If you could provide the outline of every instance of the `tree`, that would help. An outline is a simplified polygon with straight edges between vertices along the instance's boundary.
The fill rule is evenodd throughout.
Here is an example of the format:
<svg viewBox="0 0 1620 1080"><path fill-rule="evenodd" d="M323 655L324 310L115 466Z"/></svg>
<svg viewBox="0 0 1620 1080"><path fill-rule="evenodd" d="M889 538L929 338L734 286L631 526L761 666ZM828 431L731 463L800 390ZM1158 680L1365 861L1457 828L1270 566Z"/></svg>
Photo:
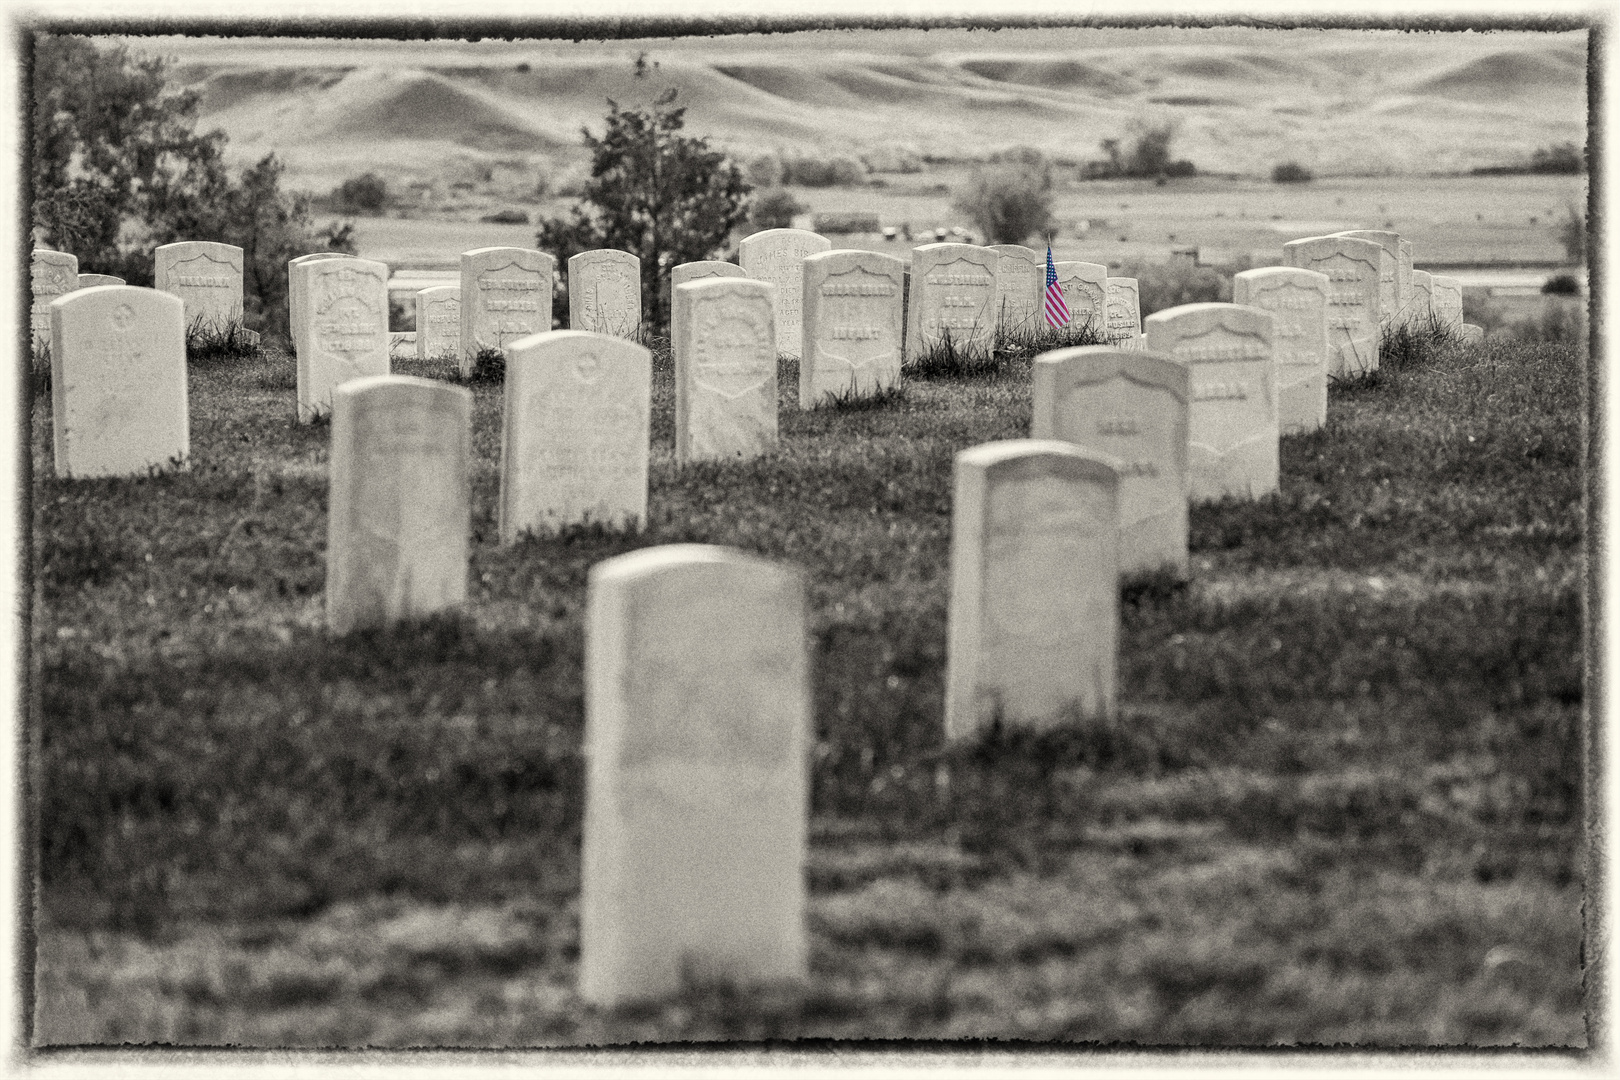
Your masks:
<svg viewBox="0 0 1620 1080"><path fill-rule="evenodd" d="M804 212L808 209L783 188L775 188L764 192L753 200L749 213L750 224L757 230L791 227L795 216Z"/></svg>
<svg viewBox="0 0 1620 1080"><path fill-rule="evenodd" d="M381 209L387 201L387 191L386 182L374 173L368 172L360 176L344 181L334 194L335 200L344 212L375 212Z"/></svg>
<svg viewBox="0 0 1620 1080"><path fill-rule="evenodd" d="M599 139L584 129L583 141L592 154L591 175L571 216L543 219L536 243L563 261L580 251L616 247L639 257L645 317L649 323L662 324L669 306L669 271L675 264L711 258L724 248L733 229L745 220L747 196L751 190L738 167L719 152L710 149L706 139L681 136L685 109L673 107L677 92L671 88L659 96L650 110L622 109L610 99L604 133Z"/></svg>
<svg viewBox="0 0 1620 1080"><path fill-rule="evenodd" d="M989 167L974 170L966 189L953 201L953 208L969 217L988 243L1019 244L1033 234L1047 233L1051 230L1053 181L1050 166L1038 151L1021 148L1004 155Z"/></svg>

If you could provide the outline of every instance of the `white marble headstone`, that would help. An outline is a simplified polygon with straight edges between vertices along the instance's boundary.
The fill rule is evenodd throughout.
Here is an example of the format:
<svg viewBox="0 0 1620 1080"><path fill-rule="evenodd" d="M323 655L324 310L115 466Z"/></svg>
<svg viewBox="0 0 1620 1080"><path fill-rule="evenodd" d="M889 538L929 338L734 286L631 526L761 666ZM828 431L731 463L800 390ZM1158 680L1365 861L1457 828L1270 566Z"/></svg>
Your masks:
<svg viewBox="0 0 1620 1080"><path fill-rule="evenodd" d="M1433 315L1432 302L1432 286L1431 273L1424 271L1414 270L1411 275L1412 297L1410 308L1413 324L1418 329L1428 329Z"/></svg>
<svg viewBox="0 0 1620 1080"><path fill-rule="evenodd" d="M1107 277L1106 281L1107 287L1107 310L1104 336L1109 344L1122 349L1140 349L1141 327L1139 287L1137 278Z"/></svg>
<svg viewBox="0 0 1620 1080"><path fill-rule="evenodd" d="M150 289L125 286L102 286L69 292L51 303L53 449L57 476L73 478L142 475L151 469L183 464L189 452L189 433L184 308L179 298Z"/></svg>
<svg viewBox="0 0 1620 1080"><path fill-rule="evenodd" d="M998 244L987 248L998 253L997 288L996 306L999 324L1004 330L1021 331L1038 331L1045 328L1043 309L1045 274L1044 254L1022 245Z"/></svg>
<svg viewBox="0 0 1620 1080"><path fill-rule="evenodd" d="M299 286L299 280L295 272L296 267L306 263L328 259L352 259L358 257L347 253L329 252L319 252L297 257L288 261L288 298L289 338L295 354L304 336L304 316L303 303L305 290Z"/></svg>
<svg viewBox="0 0 1620 1080"><path fill-rule="evenodd" d="M437 286L418 291L415 295L416 327L415 337L416 355L419 360L425 360L458 356L460 340L460 286Z"/></svg>
<svg viewBox="0 0 1620 1080"><path fill-rule="evenodd" d="M633 340L640 330L642 311L640 259L631 253L615 249L596 249L575 254L568 261L568 291L570 314L569 329L595 332Z"/></svg>
<svg viewBox="0 0 1620 1080"><path fill-rule="evenodd" d="M1431 274L1431 305L1436 320L1442 328L1458 334L1463 323L1463 297L1461 283L1455 277Z"/></svg>
<svg viewBox="0 0 1620 1080"><path fill-rule="evenodd" d="M347 381L333 390L328 521L326 601L328 627L336 635L364 628L382 628L457 607L466 599L470 523L471 392L439 381L405 376L385 375Z"/></svg>
<svg viewBox="0 0 1620 1080"><path fill-rule="evenodd" d="M510 341L552 329L552 303L556 258L539 250L510 247L488 247L460 254L460 372L464 379L473 374L479 353L485 349L503 350Z"/></svg>
<svg viewBox="0 0 1620 1080"><path fill-rule="evenodd" d="M1033 410L1031 438L1060 440L1117 460L1121 573L1167 569L1184 576L1188 562L1188 446L1189 368L1171 359L1134 349L1104 346L1083 346L1050 351L1036 358L1033 371Z"/></svg>
<svg viewBox="0 0 1620 1080"><path fill-rule="evenodd" d="M804 260L803 335L799 373L799 407L812 408L825 397L853 391L857 396L868 396L899 382L902 359L902 305L905 265L899 258L869 251L833 250L809 256Z"/></svg>
<svg viewBox="0 0 1620 1080"><path fill-rule="evenodd" d="M498 529L502 544L512 544L524 530L540 533L588 521L612 528L640 528L647 514L651 355L644 346L615 336L568 330L552 331L517 340L508 346L503 392L503 417Z"/></svg>
<svg viewBox="0 0 1620 1080"><path fill-rule="evenodd" d="M799 981L806 976L808 957L805 868L808 839L808 747L812 738L804 583L798 572L737 551L704 545L672 545L641 550L600 562L590 570L585 629L586 788L581 863L579 995L599 1007L672 995L688 986L722 983L734 987Z"/></svg>
<svg viewBox="0 0 1620 1080"><path fill-rule="evenodd" d="M222 243L199 241L186 241L159 246L154 253L154 282L157 289L180 297L185 305L187 327L220 333L232 324L240 324L243 317L243 252L240 247Z"/></svg>
<svg viewBox="0 0 1620 1080"><path fill-rule="evenodd" d="M718 260L705 260L674 265L671 269L670 302L670 341L682 340L682 330L677 320L679 315L675 301L675 289L682 284L709 278L726 277L746 277L740 265Z"/></svg>
<svg viewBox="0 0 1620 1080"><path fill-rule="evenodd" d="M49 346L51 339L51 324L50 305L54 300L79 288L77 267L79 262L73 254L36 247L31 254L30 277L32 299L31 310L31 340L36 345L41 342Z"/></svg>
<svg viewBox="0 0 1620 1080"><path fill-rule="evenodd" d="M1290 265L1323 273L1329 278L1328 317L1329 342L1333 352L1328 374L1334 377L1347 377L1377 369L1380 337L1379 294L1383 249L1373 241L1349 237L1309 237L1284 244L1285 262Z"/></svg>
<svg viewBox="0 0 1620 1080"><path fill-rule="evenodd" d="M1114 461L1065 442L1031 439L987 443L956 454L951 545L951 589L947 651L945 735L950 741L968 738L996 723L1047 727L1078 716L1114 715L1119 626L1118 479Z"/></svg>
<svg viewBox="0 0 1620 1080"><path fill-rule="evenodd" d="M1279 432L1284 435L1317 430L1326 424L1328 363L1327 300L1332 282L1322 273L1295 267L1267 267L1240 272L1233 277L1233 303L1265 309L1273 314L1273 343L1276 360Z"/></svg>
<svg viewBox="0 0 1620 1080"><path fill-rule="evenodd" d="M1090 325L1100 338L1105 335L1108 274L1106 265L1079 261L1055 262L1054 267L1070 313L1069 328L1075 331Z"/></svg>
<svg viewBox="0 0 1620 1080"><path fill-rule="evenodd" d="M750 278L712 278L676 286L676 312L682 335L673 345L676 389L676 462L710 459L738 460L766 453L777 444L777 357L780 338L775 334L771 284Z"/></svg>
<svg viewBox="0 0 1620 1080"><path fill-rule="evenodd" d="M1174 359L1189 366L1189 497L1195 501L1232 497L1253 499L1279 490L1279 435L1272 313L1257 308L1225 303L1201 303L1174 307L1147 317L1148 350Z"/></svg>
<svg viewBox="0 0 1620 1080"><path fill-rule="evenodd" d="M1378 244L1384 253L1380 258L1380 276L1379 299L1381 326L1396 326L1405 319L1403 298L1409 295L1410 285L1401 256L1401 237L1397 232L1386 230L1352 230L1332 235L1370 240Z"/></svg>
<svg viewBox="0 0 1620 1080"><path fill-rule="evenodd" d="M958 243L934 243L912 249L905 343L905 361L911 362L944 343L948 337L960 355L987 356L993 348L996 324L997 277L1000 259L999 253L978 246Z"/></svg>
<svg viewBox="0 0 1620 1080"><path fill-rule="evenodd" d="M387 282L389 274L385 264L354 258L312 260L291 267L295 286L300 293L303 322L302 337L297 344L298 420L305 423L331 410L333 389L351 379L387 374L391 371Z"/></svg>
<svg viewBox="0 0 1620 1080"><path fill-rule="evenodd" d="M126 285L126 280L112 275L96 274L81 274L77 275L78 288L87 288L108 285Z"/></svg>
<svg viewBox="0 0 1620 1080"><path fill-rule="evenodd" d="M739 262L746 276L773 285L774 315L777 353L797 357L801 347L803 274L802 261L807 256L832 249L830 239L812 232L795 229L771 229L755 232L739 242Z"/></svg>

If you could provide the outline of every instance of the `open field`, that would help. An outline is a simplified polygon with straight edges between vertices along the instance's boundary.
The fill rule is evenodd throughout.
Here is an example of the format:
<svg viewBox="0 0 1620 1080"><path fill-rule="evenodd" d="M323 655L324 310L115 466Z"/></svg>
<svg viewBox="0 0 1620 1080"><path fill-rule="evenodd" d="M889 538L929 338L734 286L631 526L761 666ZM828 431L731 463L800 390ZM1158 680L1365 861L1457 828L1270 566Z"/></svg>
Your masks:
<svg viewBox="0 0 1620 1080"><path fill-rule="evenodd" d="M940 746L952 454L982 441L1028 434L1029 358L974 378L907 380L904 396L877 409L796 411L793 364L784 364L782 448L757 462L675 468L668 355L655 365L651 521L639 536L580 529L500 549L493 540L500 386L476 382L470 603L462 616L331 642L321 630L328 428L292 423L293 361L282 353L191 365L192 469L144 480L61 482L51 472L49 395L33 397L34 620L42 832L36 1041L291 1045L550 1045L633 1040L924 1037L1217 1044L1581 1045L1582 350L1502 341L1473 350L1428 346L1332 393L1328 429L1282 440L1282 493L1261 501L1195 507L1191 583L1127 582L1121 643L1121 720ZM581 782L581 611L588 566L637 546L690 541L733 545L806 568L813 649L811 982L802 994L707 990L613 1014L584 1008L574 996ZM448 366L402 363L398 370L447 378Z"/></svg>

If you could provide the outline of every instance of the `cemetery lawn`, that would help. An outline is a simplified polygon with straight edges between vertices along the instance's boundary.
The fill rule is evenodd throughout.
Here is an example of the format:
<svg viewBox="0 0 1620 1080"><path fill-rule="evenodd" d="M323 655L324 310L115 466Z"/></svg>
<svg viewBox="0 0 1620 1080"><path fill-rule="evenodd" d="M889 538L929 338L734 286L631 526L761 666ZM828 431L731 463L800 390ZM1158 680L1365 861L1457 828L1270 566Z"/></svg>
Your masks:
<svg viewBox="0 0 1620 1080"><path fill-rule="evenodd" d="M1583 351L1497 341L1473 349L1427 348L1331 395L1328 429L1283 439L1280 495L1193 509L1191 583L1137 578L1123 589L1119 718L941 747L952 454L982 442L1028 434L1029 358L958 378L914 378L876 407L797 411L794 365L784 362L781 451L751 463L673 467L673 390L667 354L655 364L651 523L634 537L585 528L500 549L495 540L500 384L476 382L470 599L463 616L330 642L322 631L328 426L293 423L293 361L283 354L191 364L192 468L139 481L57 481L52 472L49 392L33 397L31 741L38 850L36 1043L516 1046L690 1040L976 1038L1113 1043L1582 1046ZM582 774L581 616L588 567L634 547L675 542L724 543L802 566L809 580L815 723L809 897L811 977L803 992L695 988L676 999L606 1014L574 997ZM395 371L449 378L451 365L395 361Z"/></svg>

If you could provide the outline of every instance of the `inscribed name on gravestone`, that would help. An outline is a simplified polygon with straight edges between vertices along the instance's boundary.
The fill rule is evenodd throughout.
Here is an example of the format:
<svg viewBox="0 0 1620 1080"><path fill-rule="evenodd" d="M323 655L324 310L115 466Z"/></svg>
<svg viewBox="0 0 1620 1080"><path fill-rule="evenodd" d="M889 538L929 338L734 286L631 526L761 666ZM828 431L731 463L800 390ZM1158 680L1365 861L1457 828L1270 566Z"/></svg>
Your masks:
<svg viewBox="0 0 1620 1080"><path fill-rule="evenodd" d="M1184 576L1188 559L1188 366L1143 351L1104 346L1080 346L1044 353L1034 361L1031 438L1060 440L1117 460L1121 573L1167 569Z"/></svg>
<svg viewBox="0 0 1620 1080"><path fill-rule="evenodd" d="M337 635L364 628L381 628L459 606L465 600L470 522L471 392L438 381L404 376L385 375L349 381L333 390L326 595L328 627Z"/></svg>
<svg viewBox="0 0 1620 1080"><path fill-rule="evenodd" d="M304 263L293 268L295 283L301 291L304 316L303 340L298 343L298 421L308 422L331 409L333 390L348 380L390 373L390 334L388 328L387 265L360 259L325 259Z"/></svg>
<svg viewBox="0 0 1620 1080"><path fill-rule="evenodd" d="M780 354L797 357L801 348L803 271L802 260L810 255L832 249L831 240L814 233L795 229L771 229L754 233L739 242L739 263L747 277L773 284L776 351Z"/></svg>
<svg viewBox="0 0 1620 1080"><path fill-rule="evenodd" d="M1234 303L1269 310L1273 316L1273 348L1276 364L1279 433L1284 434L1313 431L1326 424L1328 347L1327 328L1327 297L1332 283L1320 272L1293 267L1267 267L1240 272L1233 277Z"/></svg>
<svg viewBox="0 0 1620 1080"><path fill-rule="evenodd" d="M512 544L525 530L541 533L575 523L596 523L612 528L639 528L647 514L651 355L642 345L614 336L567 330L548 332L515 341L508 347L505 372L498 526L501 543Z"/></svg>
<svg viewBox="0 0 1620 1080"><path fill-rule="evenodd" d="M415 295L416 329L415 347L418 359L424 360L458 356L460 333L460 286L437 286L418 291Z"/></svg>
<svg viewBox="0 0 1620 1080"><path fill-rule="evenodd" d="M1020 245L988 245L988 250L998 252L996 309L999 323L1005 329L1037 331L1044 328L1043 304L1044 290L1044 261L1041 253Z"/></svg>
<svg viewBox="0 0 1620 1080"><path fill-rule="evenodd" d="M988 356L994 341L999 254L986 248L958 243L936 243L913 248L905 342L905 360L911 361L949 342L961 356Z"/></svg>
<svg viewBox="0 0 1620 1080"><path fill-rule="evenodd" d="M1068 328L1077 330L1090 325L1100 338L1104 333L1106 323L1107 269L1105 265L1076 261L1066 261L1053 264L1070 314Z"/></svg>
<svg viewBox="0 0 1620 1080"><path fill-rule="evenodd" d="M1427 329L1432 318L1432 288L1431 273L1424 271L1414 270L1411 275L1412 289L1412 300L1410 307L1412 322L1418 329Z"/></svg>
<svg viewBox="0 0 1620 1080"><path fill-rule="evenodd" d="M109 285L126 285L126 280L115 276L100 274L81 274L77 274L77 287L81 289Z"/></svg>
<svg viewBox="0 0 1620 1080"><path fill-rule="evenodd" d="M777 440L777 355L780 341L774 331L773 285L749 278L720 278L692 282L676 287L676 307L684 337L674 345L676 393L676 461L757 457L775 447Z"/></svg>
<svg viewBox="0 0 1620 1080"><path fill-rule="evenodd" d="M1196 501L1228 497L1257 498L1279 489L1279 437L1276 390L1276 366L1273 354L1273 315L1257 308L1221 303L1201 303L1175 307L1147 317L1148 350L1176 359L1189 367L1189 497Z"/></svg>
<svg viewBox="0 0 1620 1080"><path fill-rule="evenodd" d="M298 276L296 268L307 263L329 259L353 259L358 257L346 253L320 252L297 257L288 261L288 278L289 288L288 297L289 335L295 354L304 336L304 302L306 289L299 284L302 279Z"/></svg>
<svg viewBox="0 0 1620 1080"><path fill-rule="evenodd" d="M149 289L124 286L105 286L65 294L53 302L48 313L53 343L51 358L54 463L57 476L76 478L137 475L183 462L189 451L184 309L179 298Z"/></svg>
<svg viewBox="0 0 1620 1080"><path fill-rule="evenodd" d="M746 277L740 265L718 260L704 260L678 264L671 269L670 302L670 335L672 344L685 338L678 320L679 312L675 303L675 291L678 286L694 281L719 277Z"/></svg>
<svg viewBox="0 0 1620 1080"><path fill-rule="evenodd" d="M869 396L899 382L902 357L902 306L904 263L898 258L868 251L836 250L811 255L804 260L803 333L800 368L799 407L811 408L829 395Z"/></svg>
<svg viewBox="0 0 1620 1080"><path fill-rule="evenodd" d="M240 324L243 316L243 253L241 248L223 243L187 241L160 246L154 251L154 284L157 289L180 297L184 303L187 327L217 334L233 324Z"/></svg>
<svg viewBox="0 0 1620 1080"><path fill-rule="evenodd" d="M596 249L573 255L568 262L568 289L571 329L631 338L640 330L642 307L640 261L635 255L617 249Z"/></svg>
<svg viewBox="0 0 1620 1080"><path fill-rule="evenodd" d="M507 343L532 334L551 330L555 257L537 250L508 247L491 247L464 252L460 258L461 319L460 372L464 378L472 374L480 351L504 349Z"/></svg>
<svg viewBox="0 0 1620 1080"><path fill-rule="evenodd" d="M1335 377L1347 377L1377 369L1379 343L1378 292L1382 248L1373 241L1349 237L1313 237L1292 241L1284 245L1285 261L1290 265L1323 273L1329 279L1328 312L1328 330L1331 353L1329 374Z"/></svg>
<svg viewBox="0 0 1620 1080"><path fill-rule="evenodd" d="M1431 306L1436 322L1443 328L1458 333L1464 320L1462 285L1455 277L1431 274Z"/></svg>
<svg viewBox="0 0 1620 1080"><path fill-rule="evenodd" d="M1061 441L1011 440L982 445L956 454L946 689L946 738L967 739L994 723L1050 726L1081 717L1110 716L1114 713L1118 636L1118 474L1109 459Z"/></svg>
<svg viewBox="0 0 1620 1080"><path fill-rule="evenodd" d="M33 249L31 257L30 280L32 297L30 322L32 343L36 346L43 342L49 347L51 339L51 318L49 305L59 297L74 291L78 288L77 258L71 254L45 249Z"/></svg>
<svg viewBox="0 0 1620 1080"><path fill-rule="evenodd" d="M1106 280L1106 316L1104 337L1109 344L1119 348L1131 349L1138 348L1141 335L1141 322L1138 279L1109 277Z"/></svg>
<svg viewBox="0 0 1620 1080"><path fill-rule="evenodd" d="M796 571L740 552L706 545L668 545L601 561L590 570L585 623L586 789L581 851L579 993L588 1002L604 1006L671 995L690 983L742 986L802 980L807 974L808 950L805 873L809 807L807 751L811 737L808 647L803 577Z"/></svg>

